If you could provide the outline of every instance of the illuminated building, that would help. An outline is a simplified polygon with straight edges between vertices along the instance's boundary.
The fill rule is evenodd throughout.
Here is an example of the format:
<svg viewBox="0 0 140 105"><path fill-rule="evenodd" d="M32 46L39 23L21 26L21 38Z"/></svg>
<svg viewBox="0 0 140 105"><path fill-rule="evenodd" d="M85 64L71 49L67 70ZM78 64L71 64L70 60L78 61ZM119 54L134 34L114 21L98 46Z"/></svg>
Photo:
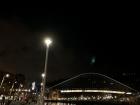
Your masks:
<svg viewBox="0 0 140 105"><path fill-rule="evenodd" d="M2 95L8 95L10 93L10 89L13 87L14 88L18 88L22 83L24 86L25 82L25 76L21 74L14 74L7 72L0 71L0 81L2 81L4 75L9 74L9 77L4 79L2 86L2 88L0 88L0 95L4 94Z"/></svg>
<svg viewBox="0 0 140 105"><path fill-rule="evenodd" d="M127 101L134 100L135 95L137 95L137 91L132 88L125 85L107 76L101 74L95 73L84 73L64 81L49 88L49 100L67 100L71 101L76 100L96 101L119 101L119 102L123 101Z"/></svg>

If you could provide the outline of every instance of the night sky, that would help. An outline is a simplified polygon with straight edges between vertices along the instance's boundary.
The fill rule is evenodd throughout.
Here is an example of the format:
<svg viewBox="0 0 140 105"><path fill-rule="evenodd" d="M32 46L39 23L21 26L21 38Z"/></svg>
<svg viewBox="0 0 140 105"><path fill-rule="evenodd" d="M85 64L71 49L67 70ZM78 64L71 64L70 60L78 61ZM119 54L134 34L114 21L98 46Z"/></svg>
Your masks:
<svg viewBox="0 0 140 105"><path fill-rule="evenodd" d="M80 73L89 72L98 72L102 73L115 72L138 72L139 68L139 53L140 55L139 46L139 40L137 30L138 30L137 23L137 14L134 13L134 11L126 10L114 10L110 9L106 10L100 10L88 8L79 8L73 9L69 8L55 8L51 9L43 8L15 8L8 10L1 10L0 17L0 71L8 71L14 73L21 73L25 75L28 80L32 81L37 80L41 80L40 76L43 71L44 67L45 53L45 46L43 42L45 37L50 37L53 39L53 43L51 47L50 47L48 63L48 79L49 81L58 79L67 78L75 75Z"/></svg>

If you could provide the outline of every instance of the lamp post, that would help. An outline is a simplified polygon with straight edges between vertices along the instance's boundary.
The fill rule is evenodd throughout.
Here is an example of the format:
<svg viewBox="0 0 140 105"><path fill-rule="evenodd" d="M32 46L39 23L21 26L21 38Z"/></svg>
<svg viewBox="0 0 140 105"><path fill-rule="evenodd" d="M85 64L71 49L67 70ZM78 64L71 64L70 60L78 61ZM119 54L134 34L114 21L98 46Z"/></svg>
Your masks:
<svg viewBox="0 0 140 105"><path fill-rule="evenodd" d="M14 81L10 90L10 97L11 99L11 95L13 91L14 87L17 82L16 80L15 83ZM14 100L14 95L13 98Z"/></svg>
<svg viewBox="0 0 140 105"><path fill-rule="evenodd" d="M7 74L5 75L4 75L0 85L0 89L1 88L6 77L7 78L11 75Z"/></svg>
<svg viewBox="0 0 140 105"><path fill-rule="evenodd" d="M42 82L43 84L41 93L42 99L42 105L44 105L44 101L45 89L46 80L47 70L47 62L48 58L49 46L51 45L52 41L51 39L47 39L45 40L46 48L46 55L45 60L44 73L42 75Z"/></svg>

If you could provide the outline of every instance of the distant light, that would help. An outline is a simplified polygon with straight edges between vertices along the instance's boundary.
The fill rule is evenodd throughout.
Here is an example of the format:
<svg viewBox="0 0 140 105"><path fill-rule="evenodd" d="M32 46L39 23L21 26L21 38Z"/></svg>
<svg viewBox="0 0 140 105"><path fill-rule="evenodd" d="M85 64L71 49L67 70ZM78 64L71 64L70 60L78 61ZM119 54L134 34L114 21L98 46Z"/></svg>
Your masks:
<svg viewBox="0 0 140 105"><path fill-rule="evenodd" d="M61 90L61 93L73 93L77 92L75 93L80 92L88 92L101 93L106 93L119 94L125 94L125 92L123 91L119 91L105 90ZM130 92L127 92L127 95L129 93L130 95Z"/></svg>
<svg viewBox="0 0 140 105"><path fill-rule="evenodd" d="M35 84L37 83L33 82L32 85L32 90L35 90Z"/></svg>
<svg viewBox="0 0 140 105"><path fill-rule="evenodd" d="M27 92L29 90L25 89L24 91Z"/></svg>
<svg viewBox="0 0 140 105"><path fill-rule="evenodd" d="M39 84L42 86L43 86L43 83Z"/></svg>
<svg viewBox="0 0 140 105"><path fill-rule="evenodd" d="M48 38L46 40L45 38L45 43L48 47L52 42L52 40Z"/></svg>
<svg viewBox="0 0 140 105"><path fill-rule="evenodd" d="M20 87L23 87L23 84L20 84Z"/></svg>
<svg viewBox="0 0 140 105"><path fill-rule="evenodd" d="M43 73L41 75L43 79L45 76L45 74Z"/></svg>
<svg viewBox="0 0 140 105"><path fill-rule="evenodd" d="M30 88L28 91L29 92L31 92Z"/></svg>
<svg viewBox="0 0 140 105"><path fill-rule="evenodd" d="M91 61L91 64L94 64L96 60L94 56Z"/></svg>
<svg viewBox="0 0 140 105"><path fill-rule="evenodd" d="M131 92L127 92L126 94L131 95L132 93Z"/></svg>
<svg viewBox="0 0 140 105"><path fill-rule="evenodd" d="M10 75L8 74L6 74L7 79Z"/></svg>

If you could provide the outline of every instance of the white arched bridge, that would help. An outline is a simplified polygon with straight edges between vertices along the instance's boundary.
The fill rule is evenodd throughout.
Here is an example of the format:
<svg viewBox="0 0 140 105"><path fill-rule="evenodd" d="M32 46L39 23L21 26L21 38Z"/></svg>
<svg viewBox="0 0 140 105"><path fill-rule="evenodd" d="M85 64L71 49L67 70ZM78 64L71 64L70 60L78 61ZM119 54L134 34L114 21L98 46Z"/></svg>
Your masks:
<svg viewBox="0 0 140 105"><path fill-rule="evenodd" d="M131 101L136 99L134 97L137 95L138 91L116 80L105 75L97 73L85 73L78 75L64 81L53 86L47 89L50 91L48 96L50 100L70 100L68 101L76 100L80 100L97 101L120 101L118 102L125 101Z"/></svg>

